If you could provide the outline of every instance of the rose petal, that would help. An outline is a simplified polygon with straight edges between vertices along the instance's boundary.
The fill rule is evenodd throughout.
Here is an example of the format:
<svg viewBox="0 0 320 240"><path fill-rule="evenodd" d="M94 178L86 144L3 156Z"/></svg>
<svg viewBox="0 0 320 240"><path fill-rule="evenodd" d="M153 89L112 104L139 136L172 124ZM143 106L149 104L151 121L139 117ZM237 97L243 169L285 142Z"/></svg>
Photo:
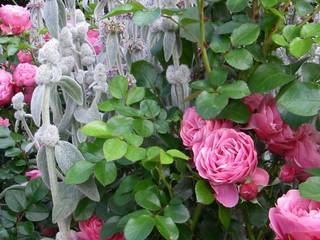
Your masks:
<svg viewBox="0 0 320 240"><path fill-rule="evenodd" d="M268 172L261 168L256 168L256 169L252 175L251 177L252 179L252 183L253 181L256 185L261 186L267 186L269 181L269 176Z"/></svg>
<svg viewBox="0 0 320 240"><path fill-rule="evenodd" d="M211 183L211 186L215 192L215 196L217 201L223 205L228 208L232 208L232 207L236 206L239 200L239 196L238 191L236 185L232 184L220 185L212 185Z"/></svg>

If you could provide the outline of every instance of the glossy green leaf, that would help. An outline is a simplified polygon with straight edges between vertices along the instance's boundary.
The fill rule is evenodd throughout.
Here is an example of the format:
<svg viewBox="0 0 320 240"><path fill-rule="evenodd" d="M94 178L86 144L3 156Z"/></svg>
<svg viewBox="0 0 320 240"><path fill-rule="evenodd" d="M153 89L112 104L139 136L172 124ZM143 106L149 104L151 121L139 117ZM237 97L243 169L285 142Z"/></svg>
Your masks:
<svg viewBox="0 0 320 240"><path fill-rule="evenodd" d="M160 201L158 197L154 192L147 190L141 190L143 191L138 191L135 195L135 200L140 207L153 211L156 211L160 209L161 207Z"/></svg>
<svg viewBox="0 0 320 240"><path fill-rule="evenodd" d="M233 50L232 50L225 55L225 59L228 64L233 67L239 70L246 70L250 68L252 66L253 62L253 57L251 53L248 50L244 49L235 49Z"/></svg>
<svg viewBox="0 0 320 240"><path fill-rule="evenodd" d="M94 172L95 164L92 163L85 160L83 160L75 163L68 171L64 180L65 183L68 184L78 184L83 183L89 179L89 178L92 174Z"/></svg>
<svg viewBox="0 0 320 240"><path fill-rule="evenodd" d="M304 39L298 37L294 39L293 39L289 46L289 50L292 55L296 57L300 57L304 55L310 51L312 46L312 39L308 38Z"/></svg>
<svg viewBox="0 0 320 240"><path fill-rule="evenodd" d="M249 45L255 42L257 39L260 33L260 29L258 25L250 23L246 23L244 24L232 31L231 40L232 45L237 47Z"/></svg>
<svg viewBox="0 0 320 240"><path fill-rule="evenodd" d="M228 9L232 12L239 12L246 8L248 5L248 1L246 0L227 0L226 5Z"/></svg>
<svg viewBox="0 0 320 240"><path fill-rule="evenodd" d="M179 237L179 231L176 225L172 219L172 218L164 216L161 216L157 215L155 221L156 227L163 237L167 240L177 240Z"/></svg>
<svg viewBox="0 0 320 240"><path fill-rule="evenodd" d="M106 140L103 146L103 150L105 158L107 161L111 161L116 160L121 158L126 154L128 146L127 143L117 138L114 138Z"/></svg>
<svg viewBox="0 0 320 240"><path fill-rule="evenodd" d="M155 221L151 216L145 215L139 215L139 216L131 218L127 223L124 229L125 239L128 240L143 240L147 238L149 236L153 229L155 225Z"/></svg>
<svg viewBox="0 0 320 240"><path fill-rule="evenodd" d="M302 197L310 199L317 201L320 201L320 190L319 192L320 186L320 177L318 176L314 176L316 177L310 177L303 183L299 185L299 190Z"/></svg>
<svg viewBox="0 0 320 240"><path fill-rule="evenodd" d="M135 103L139 102L144 98L145 94L145 88L141 87L134 87L130 89L129 88L128 94L126 99L126 103L127 105L131 105Z"/></svg>
<svg viewBox="0 0 320 240"><path fill-rule="evenodd" d="M246 96L250 95L250 91L248 87L247 83L241 80L237 80L230 83L231 84L226 84L219 87L217 90L219 93L224 95L230 98L235 99L240 99Z"/></svg>
<svg viewBox="0 0 320 240"><path fill-rule="evenodd" d="M121 99L125 97L127 93L128 89L128 79L124 77L119 75L120 76L117 76L113 77L109 85L109 91L110 91L112 96L118 99Z"/></svg>
<svg viewBox="0 0 320 240"><path fill-rule="evenodd" d="M164 216L169 217L176 223L184 223L188 221L190 217L190 215L189 210L182 204L171 204L167 206L164 211Z"/></svg>
<svg viewBox="0 0 320 240"><path fill-rule="evenodd" d="M87 124L83 127L81 129L81 133L82 131L85 135L94 137L103 138L107 138L111 136L112 136L112 134L111 129L108 128L105 122L101 121L94 121Z"/></svg>
<svg viewBox="0 0 320 240"><path fill-rule="evenodd" d="M117 170L116 165L112 162L100 161L100 162L96 164L95 171L95 175L98 181L104 186L106 186L114 182L117 176Z"/></svg>
<svg viewBox="0 0 320 240"><path fill-rule="evenodd" d="M205 181L201 180L198 180L195 187L196 199L197 197L197 202L207 205L210 205L212 202L213 204L214 198L213 192L212 190Z"/></svg>

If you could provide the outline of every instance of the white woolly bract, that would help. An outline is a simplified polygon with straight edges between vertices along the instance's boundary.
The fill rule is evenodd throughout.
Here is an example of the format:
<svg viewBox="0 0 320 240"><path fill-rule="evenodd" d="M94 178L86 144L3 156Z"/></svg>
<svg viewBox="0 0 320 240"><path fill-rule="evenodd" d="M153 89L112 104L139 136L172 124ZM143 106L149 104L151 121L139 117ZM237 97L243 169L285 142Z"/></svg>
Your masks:
<svg viewBox="0 0 320 240"><path fill-rule="evenodd" d="M12 101L13 108L16 110L22 110L24 105L24 94L21 92L18 93L13 96L11 101Z"/></svg>
<svg viewBox="0 0 320 240"><path fill-rule="evenodd" d="M191 81L191 76L190 78L191 73L190 68L189 70L188 66L183 64L177 67L173 65L171 65L169 66L166 72L166 77L169 83L174 84L182 84L187 83Z"/></svg>
<svg viewBox="0 0 320 240"><path fill-rule="evenodd" d="M38 130L35 135L35 138L40 144L41 145L53 147L58 143L59 139L59 133L58 128L54 125L42 125Z"/></svg>

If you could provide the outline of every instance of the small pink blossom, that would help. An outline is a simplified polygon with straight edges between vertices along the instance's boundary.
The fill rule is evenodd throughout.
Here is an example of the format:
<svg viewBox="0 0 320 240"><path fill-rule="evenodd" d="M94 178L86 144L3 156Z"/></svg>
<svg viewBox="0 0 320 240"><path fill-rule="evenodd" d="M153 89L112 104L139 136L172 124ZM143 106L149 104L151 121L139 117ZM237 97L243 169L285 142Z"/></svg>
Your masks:
<svg viewBox="0 0 320 240"><path fill-rule="evenodd" d="M4 70L0 69L0 107L3 107L11 103L11 98L13 97L14 93L14 88L12 82L12 75Z"/></svg>
<svg viewBox="0 0 320 240"><path fill-rule="evenodd" d="M94 48L97 55L102 51L103 47L103 45L101 41L100 40L100 34L98 29L91 29L87 32L87 36L88 40Z"/></svg>
<svg viewBox="0 0 320 240"><path fill-rule="evenodd" d="M19 63L27 63L31 64L33 59L32 56L33 55L29 52L24 51L20 50L19 51L17 54L17 58L18 56Z"/></svg>
<svg viewBox="0 0 320 240"><path fill-rule="evenodd" d="M251 182L250 183L246 183L241 185L240 188L240 192L239 192L241 197L245 200L250 201L255 199L259 191L258 187L255 183Z"/></svg>
<svg viewBox="0 0 320 240"><path fill-rule="evenodd" d="M51 35L50 32L48 32L43 35L43 39L46 43L47 42L51 39Z"/></svg>
<svg viewBox="0 0 320 240"><path fill-rule="evenodd" d="M295 167L291 166L292 165L285 164L281 169L279 175L280 180L285 183L289 183L293 182L294 178L295 180L296 175L296 171Z"/></svg>
<svg viewBox="0 0 320 240"><path fill-rule="evenodd" d="M307 199L301 197L298 190L289 190L286 194L279 198L275 207L270 209L269 212L270 226L276 234L276 239L279 240L289 239L296 240L314 240L319 239L320 233L320 202L315 201Z"/></svg>
<svg viewBox="0 0 320 240"><path fill-rule="evenodd" d="M41 173L38 169L34 169L34 170L27 171L25 174L26 177L29 177L30 180L37 179L35 178L41 177Z"/></svg>
<svg viewBox="0 0 320 240"><path fill-rule="evenodd" d="M10 125L9 119L0 117L0 126L9 127Z"/></svg>
<svg viewBox="0 0 320 240"><path fill-rule="evenodd" d="M35 78L37 70L37 67L34 65L27 63L19 63L13 73L13 78L17 86L21 87L23 86L27 87L31 87L35 86L36 82L35 83Z"/></svg>
<svg viewBox="0 0 320 240"><path fill-rule="evenodd" d="M5 5L1 7L0 8L0 19L2 23L0 25L0 29L6 34L13 34L17 35L31 28L30 12L25 8L15 5Z"/></svg>

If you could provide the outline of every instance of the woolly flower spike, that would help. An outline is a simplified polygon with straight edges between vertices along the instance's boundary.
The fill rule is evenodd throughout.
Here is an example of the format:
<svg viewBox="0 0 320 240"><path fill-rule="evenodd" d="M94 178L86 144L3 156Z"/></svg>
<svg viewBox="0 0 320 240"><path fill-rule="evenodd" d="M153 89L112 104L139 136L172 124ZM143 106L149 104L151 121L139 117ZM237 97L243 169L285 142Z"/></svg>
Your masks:
<svg viewBox="0 0 320 240"><path fill-rule="evenodd" d="M54 39L52 39L46 43L39 51L38 59L40 63L43 63L58 64L60 60L60 54L58 49L59 45L59 44L58 40Z"/></svg>
<svg viewBox="0 0 320 240"><path fill-rule="evenodd" d="M64 29L63 27L60 33L59 40L59 42L61 47L64 48L68 48L73 46L73 41L72 34L68 27L64 27Z"/></svg>
<svg viewBox="0 0 320 240"><path fill-rule="evenodd" d="M102 20L100 24L100 28L105 34L112 33L110 34L122 33L125 29L125 24L115 18L111 18L113 19L107 19L103 21Z"/></svg>
<svg viewBox="0 0 320 240"><path fill-rule="evenodd" d="M98 82L106 82L107 80L106 69L105 65L104 65L100 63L95 67L94 76L94 80Z"/></svg>
<svg viewBox="0 0 320 240"><path fill-rule="evenodd" d="M131 54L140 53L144 51L146 47L146 45L142 39L127 39L129 40L125 42L125 48L126 52L127 52Z"/></svg>
<svg viewBox="0 0 320 240"><path fill-rule="evenodd" d="M13 108L16 110L22 110L24 106L24 97L23 93L20 92L18 93L14 96L13 95L12 102Z"/></svg>
<svg viewBox="0 0 320 240"><path fill-rule="evenodd" d="M88 29L89 31L89 27L88 23L84 22L80 22L82 23L77 24L76 28L77 34L77 36L81 42L82 42L86 41L87 35Z"/></svg>
<svg viewBox="0 0 320 240"><path fill-rule="evenodd" d="M81 46L80 52L81 58L81 64L87 67L94 64L95 60L93 49L91 48L89 44L85 43L84 42Z"/></svg>
<svg viewBox="0 0 320 240"><path fill-rule="evenodd" d="M72 56L66 56L61 59L61 66L62 74L65 75L70 75L74 67L75 63L74 57Z"/></svg>
<svg viewBox="0 0 320 240"><path fill-rule="evenodd" d="M35 138L40 144L41 145L53 147L58 143L59 139L59 134L58 129L56 126L52 125L42 125L38 130L35 135Z"/></svg>
<svg viewBox="0 0 320 240"><path fill-rule="evenodd" d="M166 75L166 77L169 83L172 84L183 84L187 83L191 81L191 72L187 65L181 65L177 67L173 65L170 65L167 70Z"/></svg>
<svg viewBox="0 0 320 240"><path fill-rule="evenodd" d="M39 85L44 84L48 84L51 82L57 82L61 79L62 73L60 68L50 65L45 64L38 67L36 77L36 83Z"/></svg>

